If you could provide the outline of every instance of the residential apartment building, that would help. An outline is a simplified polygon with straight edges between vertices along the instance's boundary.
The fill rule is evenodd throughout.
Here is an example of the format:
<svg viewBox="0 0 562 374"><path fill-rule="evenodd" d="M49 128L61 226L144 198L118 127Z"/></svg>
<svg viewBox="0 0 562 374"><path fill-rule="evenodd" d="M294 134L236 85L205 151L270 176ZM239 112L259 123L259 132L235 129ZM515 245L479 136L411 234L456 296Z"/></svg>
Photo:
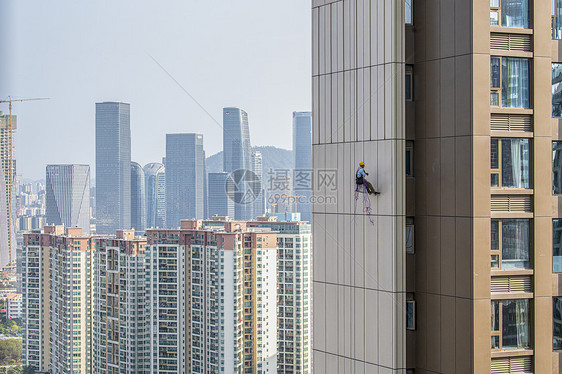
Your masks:
<svg viewBox="0 0 562 374"><path fill-rule="evenodd" d="M118 230L116 236L100 237L94 237L95 252L94 256L93 295L93 353L92 360L93 372L97 374L121 373L134 374L150 373L149 316L148 296L146 292L147 268L145 252L147 239L135 237L135 230Z"/></svg>
<svg viewBox="0 0 562 374"><path fill-rule="evenodd" d="M408 0L388 2L364 0L356 1L313 1L313 168L338 171L337 203L316 203L313 208L314 256L314 370L325 373L357 372L464 373L559 373L562 369L562 314L560 208L560 83L562 55L562 1L535 0L445 1ZM365 161L369 179L382 194L371 198L372 215L354 206L354 174L359 161ZM320 186L318 195L331 195L331 189Z"/></svg>
<svg viewBox="0 0 562 374"><path fill-rule="evenodd" d="M275 373L277 369L276 354L277 350L276 291L277 239L275 233L257 228L249 228L247 222L226 220L216 217L213 221L183 220L179 230L147 230L151 288L149 292L153 308L151 316L152 371L156 373L256 373Z"/></svg>
<svg viewBox="0 0 562 374"><path fill-rule="evenodd" d="M256 222L250 222L249 225L263 229L268 229L277 234L277 373L312 374L312 237L310 224L300 221L279 221L274 217L258 217Z"/></svg>
<svg viewBox="0 0 562 374"><path fill-rule="evenodd" d="M18 319L22 317L22 295L17 293L12 294L8 294L6 297L7 315L8 319Z"/></svg>
<svg viewBox="0 0 562 374"><path fill-rule="evenodd" d="M54 374L83 373L92 373L91 361L92 353L91 337L92 333L92 299L91 280L93 273L93 249L92 236L82 235L82 228L69 228L65 229L61 226L46 226L43 230L24 235L24 246L22 260L22 273L23 302L22 311L24 323L23 334L23 365L33 367L41 371L49 371Z"/></svg>

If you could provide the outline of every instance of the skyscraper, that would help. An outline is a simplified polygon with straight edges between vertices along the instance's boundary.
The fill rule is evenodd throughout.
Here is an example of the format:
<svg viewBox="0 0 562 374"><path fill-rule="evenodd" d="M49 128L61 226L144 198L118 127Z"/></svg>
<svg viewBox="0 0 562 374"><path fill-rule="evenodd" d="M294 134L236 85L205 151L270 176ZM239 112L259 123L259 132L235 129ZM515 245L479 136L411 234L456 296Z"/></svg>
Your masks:
<svg viewBox="0 0 562 374"><path fill-rule="evenodd" d="M160 163L150 163L144 166L146 204L145 202L147 220L146 227L149 228L164 228L166 220L166 203L165 196L166 192L165 187L165 167Z"/></svg>
<svg viewBox="0 0 562 374"><path fill-rule="evenodd" d="M231 195L233 191L233 187L230 179L227 179L228 173L224 172L208 173L208 192L209 214L210 217L216 216L223 216L234 217L234 202L229 195Z"/></svg>
<svg viewBox="0 0 562 374"><path fill-rule="evenodd" d="M143 169L141 165L135 162L131 162L131 227L139 231L145 230L146 224L146 209L145 205L146 201L145 192L145 177Z"/></svg>
<svg viewBox="0 0 562 374"><path fill-rule="evenodd" d="M294 169L293 178L293 191L294 195L299 196L298 201L297 209L301 214L301 220L311 222L312 220L312 206L311 202L312 192L312 137L311 133L312 129L312 112L293 112L293 153L294 161L293 165Z"/></svg>
<svg viewBox="0 0 562 374"><path fill-rule="evenodd" d="M131 224L131 144L130 121L130 105L126 103L114 102L96 103L96 232L102 234L110 234L115 233L117 229L130 228Z"/></svg>
<svg viewBox="0 0 562 374"><path fill-rule="evenodd" d="M253 204L253 214L252 219L265 214L266 205L265 186L263 176L263 160L261 152L257 151L253 151L251 156L252 160L252 169L253 171L259 179L260 183L260 192Z"/></svg>
<svg viewBox="0 0 562 374"><path fill-rule="evenodd" d="M13 138L10 133L17 129L17 117L12 115L11 131L10 128L10 115L3 115L0 111L0 168L2 170L0 178L2 183L0 187L0 198L4 198L4 202L0 204L0 269L15 260L15 229L14 224L16 212L15 205L15 197L16 161L14 155L14 149ZM10 154L12 158L10 163Z"/></svg>
<svg viewBox="0 0 562 374"><path fill-rule="evenodd" d="M46 221L48 225L63 225L67 227L82 227L85 234L89 234L90 230L90 169L89 165L47 165L46 170Z"/></svg>
<svg viewBox="0 0 562 374"><path fill-rule="evenodd" d="M182 219L197 218L203 218L205 212L204 205L204 192L205 182L203 139L203 135L199 134L166 134L166 199L167 213L166 220L168 228L178 227Z"/></svg>
<svg viewBox="0 0 562 374"><path fill-rule="evenodd" d="M251 148L248 116L246 112L238 108L231 107L223 109L223 171L230 173L239 170L252 170L251 155ZM240 173L235 184L235 219L242 220L247 220L252 218L253 212L253 204L246 202L243 196L248 192L249 187L244 181L246 177L246 173Z"/></svg>

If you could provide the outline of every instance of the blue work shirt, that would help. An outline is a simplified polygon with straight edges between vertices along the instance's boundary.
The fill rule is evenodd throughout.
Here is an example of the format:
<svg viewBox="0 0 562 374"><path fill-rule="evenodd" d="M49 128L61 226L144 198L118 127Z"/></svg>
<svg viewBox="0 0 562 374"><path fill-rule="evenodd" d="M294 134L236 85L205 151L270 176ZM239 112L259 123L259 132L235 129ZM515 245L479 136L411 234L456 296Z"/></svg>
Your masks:
<svg viewBox="0 0 562 374"><path fill-rule="evenodd" d="M366 177L366 174L363 167L359 167L356 173L356 177Z"/></svg>

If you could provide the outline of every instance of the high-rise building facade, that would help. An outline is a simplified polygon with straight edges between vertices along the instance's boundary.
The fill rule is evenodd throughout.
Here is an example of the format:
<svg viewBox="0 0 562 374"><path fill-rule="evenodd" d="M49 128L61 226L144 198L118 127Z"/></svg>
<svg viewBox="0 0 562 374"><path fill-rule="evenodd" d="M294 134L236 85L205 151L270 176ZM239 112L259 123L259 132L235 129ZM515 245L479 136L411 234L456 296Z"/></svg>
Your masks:
<svg viewBox="0 0 562 374"><path fill-rule="evenodd" d="M3 115L0 111L0 197L3 201L0 204L0 269L16 260L15 259L15 249L16 245L15 238L14 218L17 213L15 202L15 186L16 174L15 145L13 141L13 134L17 127L17 116Z"/></svg>
<svg viewBox="0 0 562 374"><path fill-rule="evenodd" d="M81 227L86 235L90 233L90 169L89 165L47 165L46 170L46 221L48 225L63 225L67 227Z"/></svg>
<svg viewBox="0 0 562 374"><path fill-rule="evenodd" d="M95 237L94 271L92 284L93 292L93 352L92 361L93 373L100 374L118 373L137 374L146 374L150 373L149 314L150 306L147 301L146 285L147 279L147 268L145 252L147 239L135 237L135 230L118 230L115 237Z"/></svg>
<svg viewBox="0 0 562 374"><path fill-rule="evenodd" d="M312 237L310 224L301 221L285 222L278 221L273 217L258 217L258 221L249 223L252 227L266 228L277 234L277 373L283 373L308 374L312 373L312 269Z"/></svg>
<svg viewBox="0 0 562 374"><path fill-rule="evenodd" d="M127 229L131 227L131 142L130 119L130 104L118 102L102 102L96 104L96 232L100 234L113 234L119 229Z"/></svg>
<svg viewBox="0 0 562 374"><path fill-rule="evenodd" d="M248 192L254 193L247 183L239 181L244 181L252 176L245 173L246 170L252 171L251 149L248 114L239 108L230 107L223 109L223 171L230 173L240 170L234 177L235 181L235 219L240 220L247 220L252 218L253 214L253 204L248 202L245 198Z"/></svg>
<svg viewBox="0 0 562 374"><path fill-rule="evenodd" d="M205 179L203 141L203 135L199 134L166 134L166 204L167 208L166 213L167 228L179 227L181 220L194 218L199 219L203 218L205 211L204 207Z"/></svg>
<svg viewBox="0 0 562 374"><path fill-rule="evenodd" d="M337 171L336 203L316 203L313 208L314 258L314 371L329 372L343 365L351 372L514 373L559 373L562 367L561 261L560 162L560 77L562 73L562 1L525 0L432 2L424 0L383 2L369 1L313 1L313 168ZM352 177L360 160L366 162L367 178L382 195L370 198L372 214L365 213L360 200L356 209ZM317 193L328 194L328 187Z"/></svg>
<svg viewBox="0 0 562 374"><path fill-rule="evenodd" d="M91 365L92 349L92 286L94 245L91 236L82 235L82 228L67 228L65 233L63 226L47 226L43 232L39 231L24 235L23 268L22 282L23 294L22 310L24 323L23 334L23 365L55 374L82 373L93 373Z"/></svg>
<svg viewBox="0 0 562 374"><path fill-rule="evenodd" d="M144 166L145 182L145 191L146 201L145 205L146 209L146 228L164 228L166 220L166 202L165 198L166 194L165 185L165 169L162 163L150 163Z"/></svg>
<svg viewBox="0 0 562 374"><path fill-rule="evenodd" d="M252 162L252 170L259 180L259 193L256 198L253 204L253 214L252 218L254 219L265 214L266 212L266 199L265 184L263 176L263 157L261 151L253 151L251 156Z"/></svg>
<svg viewBox="0 0 562 374"><path fill-rule="evenodd" d="M150 256L152 287L149 293L152 299L150 303L157 308L151 312L152 338L152 352L159 352L153 356L152 372L234 373L243 372L272 373L277 372L276 282L277 248L276 234L270 231L257 229L249 230L245 221L227 221L217 218L212 221L183 220L179 230L146 230Z"/></svg>
<svg viewBox="0 0 562 374"><path fill-rule="evenodd" d="M233 189L232 180L228 178L228 173L224 172L218 172L216 173L208 173L208 203L209 215L210 217L217 216L223 216L234 217L234 202L232 198Z"/></svg>
<svg viewBox="0 0 562 374"><path fill-rule="evenodd" d="M293 112L293 166L294 170L293 175L293 192L298 198L297 210L301 213L301 220L311 222L312 220L312 202L311 204L313 175L312 170L312 112Z"/></svg>
<svg viewBox="0 0 562 374"><path fill-rule="evenodd" d="M144 230L146 226L146 211L145 180L144 170L141 165L135 162L131 162L131 227L138 231Z"/></svg>

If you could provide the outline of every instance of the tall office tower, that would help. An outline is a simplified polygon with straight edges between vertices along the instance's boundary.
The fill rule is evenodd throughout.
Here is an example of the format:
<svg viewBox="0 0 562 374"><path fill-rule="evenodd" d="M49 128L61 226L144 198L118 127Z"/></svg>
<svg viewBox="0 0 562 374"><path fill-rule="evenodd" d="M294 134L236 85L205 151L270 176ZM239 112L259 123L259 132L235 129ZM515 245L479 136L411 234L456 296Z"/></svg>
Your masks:
<svg viewBox="0 0 562 374"><path fill-rule="evenodd" d="M210 217L217 216L225 217L223 216L234 217L234 201L229 197L232 195L234 186L233 185L232 180L227 178L228 173L224 172L219 172L215 173L208 173L208 193L209 215Z"/></svg>
<svg viewBox="0 0 562 374"><path fill-rule="evenodd" d="M248 230L247 222L222 220L217 217L212 221L182 221L180 230L147 230L148 248L150 255L152 288L149 292L154 310L150 313L152 320L152 369L154 373L168 372L259 373L276 372L276 233L258 228Z"/></svg>
<svg viewBox="0 0 562 374"><path fill-rule="evenodd" d="M46 222L50 225L63 225L67 227L82 227L85 234L90 234L90 169L89 165L47 165L46 170Z"/></svg>
<svg viewBox="0 0 562 374"><path fill-rule="evenodd" d="M251 175L245 175L245 170L252 170L251 148L248 116L246 112L238 108L223 108L223 171L230 173L239 170L243 170L234 175L235 187L235 219L242 220L247 220L252 218L253 214L253 204L246 197L248 193L254 193L248 184L247 178Z"/></svg>
<svg viewBox="0 0 562 374"><path fill-rule="evenodd" d="M93 277L93 303L94 307L93 316L93 372L97 374L119 373L136 374L150 373L150 361L149 326L149 306L147 302L146 285L147 267L145 253L146 239L136 238L134 230L119 230L115 237L95 237L95 267Z"/></svg>
<svg viewBox="0 0 562 374"><path fill-rule="evenodd" d="M82 228L67 228L63 234L63 226L46 226L43 232L39 231L24 235L23 270L23 303L22 308L24 324L23 333L23 364L41 371L48 371L53 374L72 373L93 373L91 365L92 351L92 281L94 244L91 237L82 235Z"/></svg>
<svg viewBox="0 0 562 374"><path fill-rule="evenodd" d="M313 175L312 168L312 112L293 112L293 155L294 159L293 166L294 170L293 175L293 191L294 195L299 196L298 201L297 209L301 214L301 220L311 222L312 220L312 202L311 204Z"/></svg>
<svg viewBox="0 0 562 374"><path fill-rule="evenodd" d="M15 250L16 244L14 223L17 212L15 202L16 191L14 187L16 176L16 162L14 152L13 135L11 136L10 131L14 132L17 128L17 117L12 115L11 131L10 128L10 115L3 115L0 111L0 182L2 183L0 187L0 197L3 201L0 204L0 268L2 268L15 260ZM10 154L12 159L10 162Z"/></svg>
<svg viewBox="0 0 562 374"><path fill-rule="evenodd" d="M131 227L138 231L144 230L146 226L146 209L145 202L146 204L145 187L145 177L143 169L141 165L135 162L131 162Z"/></svg>
<svg viewBox="0 0 562 374"><path fill-rule="evenodd" d="M561 321L561 226L559 165L560 119L559 82L562 66L559 51L562 46L562 1L514 0L435 2L421 0L384 2L370 1L313 1L313 167L338 170L337 203L315 204L313 216L314 254L314 371L327 372L340 364L351 368L350 372L378 372L557 373L561 371L562 330ZM365 161L369 179L382 194L371 198L373 226L365 214L361 202L354 212L353 175L360 160Z"/></svg>
<svg viewBox="0 0 562 374"><path fill-rule="evenodd" d="M277 234L277 251L278 255L277 264L277 300L278 305L277 320L277 373L297 373L308 374L312 372L312 240L310 224L301 221L287 222L279 222L273 217L258 217L257 222L250 222L250 226L269 229Z"/></svg>
<svg viewBox="0 0 562 374"><path fill-rule="evenodd" d="M199 134L167 134L166 137L166 216L167 228L179 227L181 219L200 218L204 217L204 187L205 187L203 139L203 135Z"/></svg>
<svg viewBox="0 0 562 374"><path fill-rule="evenodd" d="M165 179L165 169L162 163L150 163L144 166L145 182L145 189L146 201L145 205L146 209L146 228L164 228L166 220Z"/></svg>
<svg viewBox="0 0 562 374"><path fill-rule="evenodd" d="M130 120L130 105L126 103L114 102L96 103L96 233L101 234L113 234L119 229L127 229L131 227L131 143Z"/></svg>
<svg viewBox="0 0 562 374"><path fill-rule="evenodd" d="M263 176L263 158L261 152L257 151L253 151L251 156L252 164L252 169L260 181L260 185L259 194L254 201L253 206L253 214L252 218L261 216L265 214L266 206L265 186L265 182Z"/></svg>

